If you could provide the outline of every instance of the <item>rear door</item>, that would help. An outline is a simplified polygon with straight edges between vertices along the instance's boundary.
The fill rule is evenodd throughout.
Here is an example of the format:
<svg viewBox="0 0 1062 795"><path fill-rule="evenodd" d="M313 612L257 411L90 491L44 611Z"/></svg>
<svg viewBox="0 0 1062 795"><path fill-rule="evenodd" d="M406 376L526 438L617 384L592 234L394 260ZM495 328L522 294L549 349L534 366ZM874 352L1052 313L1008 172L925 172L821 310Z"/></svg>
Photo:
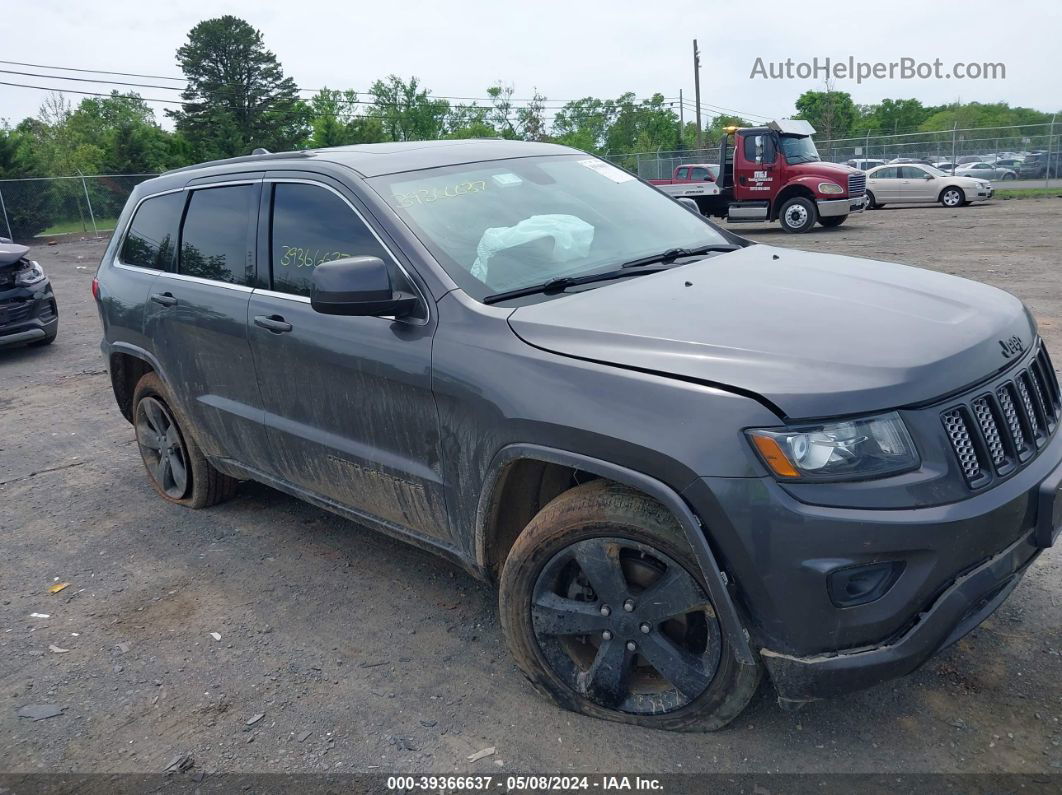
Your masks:
<svg viewBox="0 0 1062 795"><path fill-rule="evenodd" d="M438 416L431 388L431 347L436 318L426 300L420 318L348 317L316 313L310 302L313 269L322 262L352 256L378 256L391 266L394 285L414 284L367 221L355 196L344 186L317 175L298 177L278 174L267 177L259 234L260 269L269 275L269 287L253 292L249 309L251 342L265 411L264 420L273 453L264 464L268 474L314 495L408 533L445 540L449 535L443 496Z"/></svg>
<svg viewBox="0 0 1062 795"><path fill-rule="evenodd" d="M902 200L899 188L899 166L889 166L875 171L868 179L867 187L873 194L878 205Z"/></svg>
<svg viewBox="0 0 1062 795"><path fill-rule="evenodd" d="M230 458L245 464L258 460L265 452L258 387L247 337L247 309L255 279L254 240L262 175L241 175L239 179L213 180L190 187L179 238L176 272L161 272L151 287L146 332L153 341L163 376L195 430L198 442L208 457Z"/></svg>

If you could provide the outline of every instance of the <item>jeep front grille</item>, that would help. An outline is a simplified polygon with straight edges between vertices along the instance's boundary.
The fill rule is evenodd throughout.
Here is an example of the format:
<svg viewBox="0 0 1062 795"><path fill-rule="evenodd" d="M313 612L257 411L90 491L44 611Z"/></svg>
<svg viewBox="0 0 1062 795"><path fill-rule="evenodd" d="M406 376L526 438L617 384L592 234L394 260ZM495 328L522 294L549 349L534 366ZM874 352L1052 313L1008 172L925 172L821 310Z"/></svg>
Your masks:
<svg viewBox="0 0 1062 795"><path fill-rule="evenodd" d="M856 198L864 196L866 187L866 177L864 173L850 174L848 180L848 185L849 197Z"/></svg>
<svg viewBox="0 0 1062 795"><path fill-rule="evenodd" d="M1036 352L1023 367L989 389L972 393L962 404L949 407L941 416L945 431L964 477L969 485L976 488L986 485L996 476L1007 475L1025 465L1051 437L1062 419L1062 397L1058 379L1046 350L1041 341Z"/></svg>

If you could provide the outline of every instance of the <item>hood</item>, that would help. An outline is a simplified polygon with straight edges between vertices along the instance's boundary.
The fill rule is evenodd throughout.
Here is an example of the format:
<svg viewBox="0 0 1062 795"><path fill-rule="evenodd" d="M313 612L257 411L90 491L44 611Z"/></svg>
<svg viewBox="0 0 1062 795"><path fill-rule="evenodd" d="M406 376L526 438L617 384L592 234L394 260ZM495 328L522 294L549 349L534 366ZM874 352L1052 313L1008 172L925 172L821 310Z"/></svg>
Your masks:
<svg viewBox="0 0 1062 795"><path fill-rule="evenodd" d="M24 258L29 251L28 247L22 245L6 242L0 242L0 268L14 265Z"/></svg>
<svg viewBox="0 0 1062 795"><path fill-rule="evenodd" d="M863 259L754 245L735 252L703 259L668 271L637 277L516 309L509 318L511 328L526 343L562 355L692 379L762 396L790 419L873 412L929 401L971 384L1007 366L1000 341L1017 335L1026 349L1034 341L1035 327L1023 304L1009 293L975 282L927 270Z"/></svg>

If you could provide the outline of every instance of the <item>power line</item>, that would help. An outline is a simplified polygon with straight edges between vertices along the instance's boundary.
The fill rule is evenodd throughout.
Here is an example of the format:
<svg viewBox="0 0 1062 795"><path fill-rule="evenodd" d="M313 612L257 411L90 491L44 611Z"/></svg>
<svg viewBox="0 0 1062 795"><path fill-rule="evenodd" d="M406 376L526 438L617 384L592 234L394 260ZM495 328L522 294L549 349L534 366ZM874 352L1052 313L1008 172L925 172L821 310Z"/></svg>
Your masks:
<svg viewBox="0 0 1062 795"><path fill-rule="evenodd" d="M0 63L35 68L40 68L64 71L72 71L85 73L106 74L112 75L153 79L177 80L184 81L184 78L156 75L99 70L83 68L44 65L40 64L21 62L4 60L0 60Z"/></svg>
<svg viewBox="0 0 1062 795"><path fill-rule="evenodd" d="M155 88L176 91L184 91L182 87L152 84L134 83L122 81L118 81L96 78L86 78L44 74L32 72L19 71L4 69L0 69L0 73L48 79L53 79L82 82L86 83L107 84L138 87L145 88Z"/></svg>
<svg viewBox="0 0 1062 795"><path fill-rule="evenodd" d="M72 93L82 95L104 97L112 97L114 93L106 93L85 91L81 91L72 89L33 85L4 81L0 81L0 85L33 89L61 93ZM129 99L138 99L147 102L154 102L179 105L183 104L178 100L174 100L144 97L134 94L118 94L119 97Z"/></svg>

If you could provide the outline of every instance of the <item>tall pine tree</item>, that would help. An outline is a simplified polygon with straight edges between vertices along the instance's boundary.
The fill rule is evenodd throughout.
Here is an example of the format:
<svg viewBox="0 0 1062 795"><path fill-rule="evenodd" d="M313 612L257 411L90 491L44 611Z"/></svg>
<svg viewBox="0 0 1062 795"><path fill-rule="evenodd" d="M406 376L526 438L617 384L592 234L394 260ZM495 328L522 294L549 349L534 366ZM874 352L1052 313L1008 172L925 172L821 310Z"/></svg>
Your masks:
<svg viewBox="0 0 1062 795"><path fill-rule="evenodd" d="M179 111L167 111L175 120L177 128L191 144L198 158L205 159L246 154L258 146L277 151L295 148L306 139L310 114L308 106L299 99L296 85L290 77L286 77L274 53L265 48L261 32L237 17L228 15L199 22L189 33L187 43L177 50L177 60L188 81Z"/></svg>

